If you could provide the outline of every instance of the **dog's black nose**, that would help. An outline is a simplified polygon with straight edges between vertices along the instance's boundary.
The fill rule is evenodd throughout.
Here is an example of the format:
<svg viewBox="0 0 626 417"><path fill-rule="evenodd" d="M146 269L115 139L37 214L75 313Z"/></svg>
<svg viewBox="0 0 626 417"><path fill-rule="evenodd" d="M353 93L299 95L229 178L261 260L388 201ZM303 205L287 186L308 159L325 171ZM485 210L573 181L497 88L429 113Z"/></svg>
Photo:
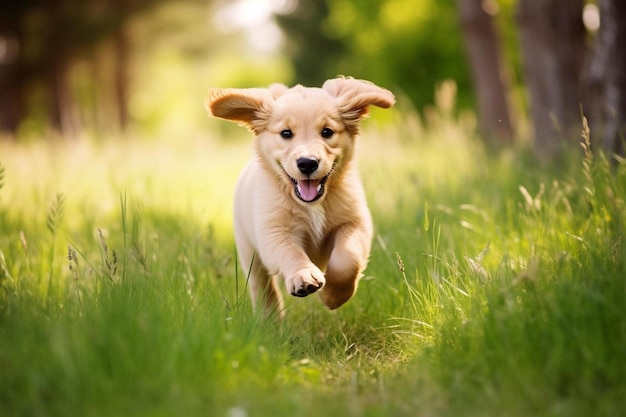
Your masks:
<svg viewBox="0 0 626 417"><path fill-rule="evenodd" d="M298 168L303 174L308 175L312 174L318 167L318 161L315 159L303 157L297 160L297 166Z"/></svg>

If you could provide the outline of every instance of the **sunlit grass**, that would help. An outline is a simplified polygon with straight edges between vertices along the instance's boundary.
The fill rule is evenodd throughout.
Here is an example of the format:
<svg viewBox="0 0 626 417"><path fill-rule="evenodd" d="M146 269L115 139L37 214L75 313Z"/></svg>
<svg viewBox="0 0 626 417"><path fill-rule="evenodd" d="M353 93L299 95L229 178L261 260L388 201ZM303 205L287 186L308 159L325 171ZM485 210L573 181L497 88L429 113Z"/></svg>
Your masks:
<svg viewBox="0 0 626 417"><path fill-rule="evenodd" d="M208 136L205 142L189 143L185 144L120 140L95 144L88 141L75 141L31 144L18 147L10 143L0 143L0 153L8 176L3 192L3 201L8 202L12 211L18 212L38 226L46 209L60 193L66 197L67 214L64 224L70 230L80 229L86 219L107 218L119 215L119 197L124 193L137 209L165 213L189 218L189 222L211 223L223 239L230 235L230 213L234 185L237 174L249 156L249 144L242 143L232 146L215 144Z"/></svg>
<svg viewBox="0 0 626 417"><path fill-rule="evenodd" d="M368 122L360 141L360 168L377 228L370 262L355 298L336 312L326 311L317 297L287 298L287 319L279 324L252 315L243 274L236 264L232 238L231 201L237 174L250 156L251 141L242 130L229 143L214 131L188 139L83 141L21 144L0 142L0 384L0 415L219 415L228 416L319 415L338 416L389 415L617 415L626 403L626 266L624 245L626 180L623 166L612 169L602 155L585 148L582 156L573 153L567 167L539 167L523 149L492 156L471 134L471 123L433 112L425 129L410 115L387 126Z"/></svg>

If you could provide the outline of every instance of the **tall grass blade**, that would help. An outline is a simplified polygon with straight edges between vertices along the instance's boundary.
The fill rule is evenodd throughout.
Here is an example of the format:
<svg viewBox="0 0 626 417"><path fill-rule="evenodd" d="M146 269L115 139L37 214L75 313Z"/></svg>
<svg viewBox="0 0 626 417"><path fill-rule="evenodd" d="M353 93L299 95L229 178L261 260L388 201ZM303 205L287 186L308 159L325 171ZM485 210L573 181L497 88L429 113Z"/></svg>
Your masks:
<svg viewBox="0 0 626 417"><path fill-rule="evenodd" d="M56 241L56 236L64 215L65 205L65 196L61 193L57 193L56 197L48 211L46 224L51 236L50 245L48 250L49 254L48 263L48 278L47 295L48 307L51 307L53 288L57 288L54 284L55 263Z"/></svg>
<svg viewBox="0 0 626 417"><path fill-rule="evenodd" d="M120 208L122 227L123 238L122 261L122 273L121 277L122 281L125 281L127 267L126 269L127 251L128 253L127 238L128 233L127 224L127 204L126 191L120 197Z"/></svg>

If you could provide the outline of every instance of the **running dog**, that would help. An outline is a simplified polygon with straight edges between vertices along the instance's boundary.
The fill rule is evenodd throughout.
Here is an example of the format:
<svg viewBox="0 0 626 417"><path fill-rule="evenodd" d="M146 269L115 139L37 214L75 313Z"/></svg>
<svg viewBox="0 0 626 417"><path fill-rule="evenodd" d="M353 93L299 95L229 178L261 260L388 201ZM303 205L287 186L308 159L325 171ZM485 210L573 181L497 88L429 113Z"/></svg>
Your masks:
<svg viewBox="0 0 626 417"><path fill-rule="evenodd" d="M254 156L243 171L237 183L234 205L234 231L239 260L249 279L249 287L253 308L284 317L284 303L276 280L282 276L288 292L297 297L304 297L318 291L324 304L330 309L336 309L349 300L355 293L359 279L368 262L373 232L373 226L354 157L361 120L367 115L369 105L389 109L395 102L394 94L365 80L340 77L326 81L321 88L308 88L300 85L290 88L277 83L267 88L233 89L211 89L205 105L210 115L237 122L249 128L254 133Z"/></svg>

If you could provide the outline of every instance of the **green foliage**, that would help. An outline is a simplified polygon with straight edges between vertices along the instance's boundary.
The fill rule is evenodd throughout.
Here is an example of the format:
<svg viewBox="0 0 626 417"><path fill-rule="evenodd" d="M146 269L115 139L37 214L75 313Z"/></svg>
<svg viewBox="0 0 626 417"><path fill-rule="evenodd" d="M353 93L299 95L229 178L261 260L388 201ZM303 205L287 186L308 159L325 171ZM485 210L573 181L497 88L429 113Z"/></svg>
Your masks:
<svg viewBox="0 0 626 417"><path fill-rule="evenodd" d="M0 405L1 415L300 415L304 416L525 415L554 416L619 415L626 405L626 259L623 238L626 234L626 170L620 165L612 170L606 158L585 145L583 155L569 155L570 166L540 167L525 149L493 156L486 152L461 123L442 111L431 116L429 131L420 130L410 115L392 125L365 129L360 143L361 171L376 225L371 261L355 298L336 312L326 311L316 297L287 298L287 318L281 324L252 315L244 277L235 264L229 217L220 217L237 172L248 156L248 144L218 147L158 143L112 144L104 148L69 145L62 153L43 143L28 148L0 143L6 177L0 208ZM18 174L25 158L38 163L37 178ZM47 212L41 202L53 201Z"/></svg>
<svg viewBox="0 0 626 417"><path fill-rule="evenodd" d="M298 6L292 13L285 15L277 15L277 20L285 34L285 50L293 65L297 83L309 86L318 86L327 79L339 74L336 63L344 58L349 51L338 38L327 35L321 23L326 19L329 13L329 7L324 0L316 0L304 2L298 2Z"/></svg>
<svg viewBox="0 0 626 417"><path fill-rule="evenodd" d="M434 103L435 86L446 79L453 79L459 84L459 105L465 109L473 103L472 88L457 17L456 2L452 0L438 1L420 1L418 6L410 0L394 0L390 1L372 0L359 1L345 0L325 0L312 2L300 2L303 11L280 19L290 35L290 27L297 23L299 28L298 35L289 41L296 45L290 49L298 80L308 85L318 85L327 78L340 74L373 80L378 84L403 92L418 109ZM300 15L307 16L308 21L301 21Z"/></svg>

